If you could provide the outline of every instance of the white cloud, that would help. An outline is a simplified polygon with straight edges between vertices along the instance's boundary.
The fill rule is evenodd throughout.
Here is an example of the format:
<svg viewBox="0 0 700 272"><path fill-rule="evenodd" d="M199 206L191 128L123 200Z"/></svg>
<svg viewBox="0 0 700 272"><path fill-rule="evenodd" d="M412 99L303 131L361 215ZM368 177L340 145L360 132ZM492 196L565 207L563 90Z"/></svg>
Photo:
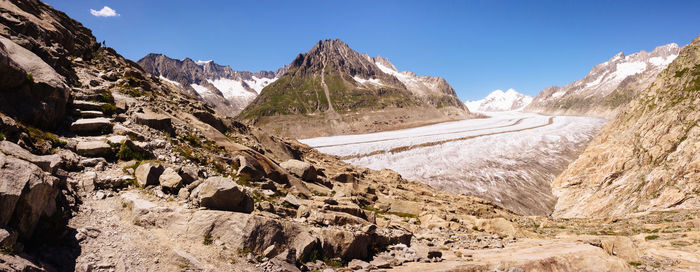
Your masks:
<svg viewBox="0 0 700 272"><path fill-rule="evenodd" d="M116 11L111 8L107 6L105 6L100 10L99 11L92 9L90 9L90 13L95 16L98 17L113 17L118 16L120 15L116 13Z"/></svg>

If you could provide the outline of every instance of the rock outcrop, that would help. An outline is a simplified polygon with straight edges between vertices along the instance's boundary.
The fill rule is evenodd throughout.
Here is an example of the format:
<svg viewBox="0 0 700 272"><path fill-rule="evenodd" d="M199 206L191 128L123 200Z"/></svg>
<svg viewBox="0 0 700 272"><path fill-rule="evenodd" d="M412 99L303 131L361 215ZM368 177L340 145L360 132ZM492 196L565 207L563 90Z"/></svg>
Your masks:
<svg viewBox="0 0 700 272"><path fill-rule="evenodd" d="M9 114L21 120L40 127L49 128L54 127L64 119L69 96L69 90L64 78L35 54L6 38L0 35L0 109Z"/></svg>
<svg viewBox="0 0 700 272"><path fill-rule="evenodd" d="M700 112L697 107L700 103L700 39L696 39L681 50L680 54L656 80L634 100L616 117L603 128L586 149L552 184L553 192L558 198L553 215L557 217L621 216L634 212L679 208L697 208L700 204L697 193L700 188Z"/></svg>

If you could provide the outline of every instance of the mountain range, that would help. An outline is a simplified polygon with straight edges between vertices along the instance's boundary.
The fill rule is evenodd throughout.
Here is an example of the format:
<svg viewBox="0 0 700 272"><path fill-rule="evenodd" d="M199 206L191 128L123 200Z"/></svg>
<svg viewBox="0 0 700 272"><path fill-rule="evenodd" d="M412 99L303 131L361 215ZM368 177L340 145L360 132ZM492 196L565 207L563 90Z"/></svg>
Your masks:
<svg viewBox="0 0 700 272"><path fill-rule="evenodd" d="M518 93L518 92L513 89L508 89L507 91L495 90L483 99L474 101L466 101L465 103L469 110L478 112L507 111L517 111L522 109L532 102L533 97Z"/></svg>
<svg viewBox="0 0 700 272"><path fill-rule="evenodd" d="M299 138L307 137L368 132L416 126L423 124L467 118L471 115L467 108L460 102L451 86L442 77L418 76L410 72L400 72L386 59L380 56L375 58L355 52L345 43L339 40L325 40L319 42L306 53L298 55L284 75L263 89L259 96L244 109L238 118L269 131L274 131L282 135Z"/></svg>
<svg viewBox="0 0 700 272"><path fill-rule="evenodd" d="M264 87L278 79L287 70L286 66L274 71L261 71L256 73L245 71L237 71L228 66L219 65L212 61L197 61L187 58L181 60L169 58L165 55L150 53L137 62L143 69L165 81L174 84L190 95L198 98L215 108L219 112L230 117L234 117L258 95Z"/></svg>
<svg viewBox="0 0 700 272"><path fill-rule="evenodd" d="M651 52L642 51L629 55L620 52L608 60L595 66L583 79L575 81L563 87L554 86L542 90L525 109L524 111L563 115L581 115L601 117L610 119L631 100L635 99L640 92L648 87L656 78L678 55L681 48L675 43L657 47Z"/></svg>
<svg viewBox="0 0 700 272"><path fill-rule="evenodd" d="M684 47L669 45L651 57L642 53L613 58L580 84L601 88L566 87L566 92L549 91L551 104L570 103L570 108L552 108L566 114L583 113L611 118L581 153L573 149L562 155L576 159L547 186L537 191L551 191L556 197L539 198L523 189L525 177L508 172L541 172L560 167L547 150L557 144L574 145L570 135L548 135L547 131L558 130L557 120L575 118L564 116L524 116L518 112L507 112L497 121L487 118L441 123L439 131L429 126L389 133L343 136L346 151L357 158L357 144L382 151L366 153L367 157L382 154L404 158L405 152L422 151L408 164L421 166L413 181L392 170L362 167L287 138L375 131L473 117L445 80L398 71L387 59L359 54L339 40L320 41L309 52L297 56L287 70L247 77L209 62L185 60L182 71L163 56L149 64L162 71L155 75L96 40L90 29L40 0L0 0L0 271L335 271L388 269L412 271L699 271L700 223L700 36ZM430 160L452 167L494 147L500 161L485 160L474 169L489 168L497 181L488 190L504 186L515 192L530 194L526 201L556 201L552 215L526 216L482 198L436 189L420 178L446 174ZM255 92L269 82L237 118L222 115L193 88L192 83L225 98L228 91ZM238 88L212 83L222 78L241 83ZM337 147L339 143L328 137L320 148ZM517 133L529 133L533 141L519 141ZM569 96L569 102L553 102ZM472 183L468 177L458 181Z"/></svg>

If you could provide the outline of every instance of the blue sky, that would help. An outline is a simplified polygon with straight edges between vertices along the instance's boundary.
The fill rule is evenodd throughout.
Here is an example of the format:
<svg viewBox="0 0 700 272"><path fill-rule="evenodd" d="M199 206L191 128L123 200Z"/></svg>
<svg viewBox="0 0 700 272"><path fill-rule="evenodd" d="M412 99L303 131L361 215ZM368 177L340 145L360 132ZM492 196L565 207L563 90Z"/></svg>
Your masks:
<svg viewBox="0 0 700 272"><path fill-rule="evenodd" d="M512 88L533 96L548 86L565 84L584 77L594 65L605 61L620 51L628 54L673 42L684 45L700 34L700 1L212 1L156 0L45 0L91 29L99 41L104 40L125 57L136 60L151 52L162 53L175 58L210 59L238 70L274 70L291 62L297 54L308 51L318 40L330 38L343 40L358 52L387 57L400 70L409 70L418 74L444 77L454 88L462 100L479 99L496 89ZM92 15L89 9L100 10L109 5L119 16L100 17Z"/></svg>

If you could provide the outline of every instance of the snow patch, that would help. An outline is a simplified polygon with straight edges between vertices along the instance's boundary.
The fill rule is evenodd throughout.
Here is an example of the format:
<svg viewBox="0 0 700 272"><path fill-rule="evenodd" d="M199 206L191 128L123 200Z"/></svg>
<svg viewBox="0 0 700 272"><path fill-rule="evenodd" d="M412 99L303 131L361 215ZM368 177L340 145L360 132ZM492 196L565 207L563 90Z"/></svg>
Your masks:
<svg viewBox="0 0 700 272"><path fill-rule="evenodd" d="M277 77L275 78L259 78L253 75L251 80L245 80L244 82L258 94L260 94L261 90L265 87L278 79Z"/></svg>
<svg viewBox="0 0 700 272"><path fill-rule="evenodd" d="M632 62L622 63L617 64L616 70L613 75L613 77L621 80L629 76L644 72L646 70L647 64L641 60L636 62Z"/></svg>
<svg viewBox="0 0 700 272"><path fill-rule="evenodd" d="M255 93L248 90L242 85L242 81L233 80L225 78L221 78L213 80L209 79L207 81L214 85L223 95L225 99L230 99L236 97L253 98L257 95Z"/></svg>
<svg viewBox="0 0 700 272"><path fill-rule="evenodd" d="M177 86L180 86L180 83L169 79L161 75L158 77L162 80Z"/></svg>
<svg viewBox="0 0 700 272"><path fill-rule="evenodd" d="M206 64L210 63L214 60L208 60L204 61L202 60L199 60L195 61L196 64L202 66Z"/></svg>
<svg viewBox="0 0 700 272"><path fill-rule="evenodd" d="M191 84L190 86L201 96L209 95L213 94L209 89L204 86L196 84Z"/></svg>
<svg viewBox="0 0 700 272"><path fill-rule="evenodd" d="M665 58L659 57L654 57L649 59L649 61L652 65L659 66L667 66L679 55L674 55L671 55Z"/></svg>

